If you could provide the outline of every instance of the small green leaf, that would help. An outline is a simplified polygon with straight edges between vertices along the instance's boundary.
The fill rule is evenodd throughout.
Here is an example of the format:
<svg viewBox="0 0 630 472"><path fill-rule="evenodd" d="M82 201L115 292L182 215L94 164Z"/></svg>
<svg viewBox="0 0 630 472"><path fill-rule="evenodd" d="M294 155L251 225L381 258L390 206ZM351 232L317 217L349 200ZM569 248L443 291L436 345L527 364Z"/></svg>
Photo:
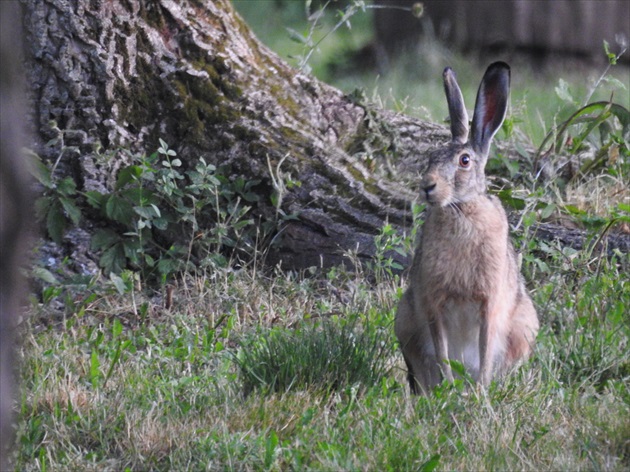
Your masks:
<svg viewBox="0 0 630 472"><path fill-rule="evenodd" d="M289 35L290 40L300 44L306 44L307 42L307 38L306 38L298 32L291 28L287 27L285 28Z"/></svg>
<svg viewBox="0 0 630 472"><path fill-rule="evenodd" d="M576 103L570 92L568 83L564 79L560 78L558 84L555 88L556 95L562 100L572 104Z"/></svg>
<svg viewBox="0 0 630 472"><path fill-rule="evenodd" d="M121 335L123 330L123 326L121 322L120 322L118 318L114 318L112 330L112 335L115 339L116 338Z"/></svg>
<svg viewBox="0 0 630 472"><path fill-rule="evenodd" d="M75 226L79 224L82 216L79 208L75 204L72 200L66 197L60 197L59 200L65 211L67 215Z"/></svg>
<svg viewBox="0 0 630 472"><path fill-rule="evenodd" d="M178 267L178 263L172 259L168 258L161 258L157 264L158 270L162 275L168 275L176 271Z"/></svg>
<svg viewBox="0 0 630 472"><path fill-rule="evenodd" d="M157 216L159 218L159 210L156 211L157 207L154 205L150 206L141 206L143 207L137 206L133 207L134 212L143 218L150 220Z"/></svg>
<svg viewBox="0 0 630 472"><path fill-rule="evenodd" d="M66 177L59 182L57 186L57 191L64 196L73 196L76 192L76 184L74 180L70 177Z"/></svg>
<svg viewBox="0 0 630 472"><path fill-rule="evenodd" d="M42 162L38 155L33 154L34 157L33 160L34 165L29 167L32 175L45 187L52 190L55 186L52 179L51 172L50 168Z"/></svg>
<svg viewBox="0 0 630 472"><path fill-rule="evenodd" d="M405 268L402 265L396 262L392 262L390 265L391 268L393 269L402 271Z"/></svg>
<svg viewBox="0 0 630 472"><path fill-rule="evenodd" d="M104 202L106 201L107 195L101 193L97 191L89 191L85 193L88 204L94 208L99 209L103 206Z"/></svg>
<svg viewBox="0 0 630 472"><path fill-rule="evenodd" d="M47 214L46 225L48 233L52 240L59 244L61 243L66 226L66 218L64 215L60 205L57 201L52 203Z"/></svg>
<svg viewBox="0 0 630 472"><path fill-rule="evenodd" d="M52 273L46 269L41 267L35 267L32 272L34 276L48 284L55 285L59 283L58 279Z"/></svg>
<svg viewBox="0 0 630 472"><path fill-rule="evenodd" d="M541 219L545 219L549 218L556 208L556 204L547 204L543 209L541 213Z"/></svg>
<svg viewBox="0 0 630 472"><path fill-rule="evenodd" d="M142 242L138 239L128 239L123 242L123 248L125 256L128 260L134 264L139 264L139 253L142 249Z"/></svg>
<svg viewBox="0 0 630 472"><path fill-rule="evenodd" d="M53 204L54 200L52 197L39 197L35 202L35 211L36 217L40 220L45 220L52 204Z"/></svg>
<svg viewBox="0 0 630 472"><path fill-rule="evenodd" d="M617 210L623 212L630 213L630 204L620 203L618 204L617 205Z"/></svg>
<svg viewBox="0 0 630 472"><path fill-rule="evenodd" d="M159 209L156 204L151 203L150 205L154 210L155 214L157 217L161 217L161 213Z"/></svg>
<svg viewBox="0 0 630 472"><path fill-rule="evenodd" d="M167 219L163 218L157 218L151 221L154 227L158 229L163 231L167 230L169 224Z"/></svg>
<svg viewBox="0 0 630 472"><path fill-rule="evenodd" d="M148 267L152 268L155 267L155 261L153 257L148 254L144 254L145 263L146 263Z"/></svg>
<svg viewBox="0 0 630 472"><path fill-rule="evenodd" d="M602 80L616 88L623 90L627 90L627 86L621 81L615 77L611 76L605 76Z"/></svg>
<svg viewBox="0 0 630 472"><path fill-rule="evenodd" d="M108 199L105 206L106 216L113 220L124 224L129 225L133 216L133 208L129 201L120 197L113 193Z"/></svg>
<svg viewBox="0 0 630 472"><path fill-rule="evenodd" d="M526 207L526 203L523 199L512 196L512 191L509 189L499 191L498 195L501 201L513 208L518 210L522 210Z"/></svg>
<svg viewBox="0 0 630 472"><path fill-rule="evenodd" d="M104 251L99 260L99 265L107 272L120 273L126 264L126 260L122 243L117 243Z"/></svg>
<svg viewBox="0 0 630 472"><path fill-rule="evenodd" d="M140 166L132 165L124 168L119 171L115 187L115 190L119 190L130 182L138 179L142 174L142 169Z"/></svg>
<svg viewBox="0 0 630 472"><path fill-rule="evenodd" d="M452 360L448 361L448 362L452 369L454 373L463 378L469 375L466 370L466 368L463 363L458 361Z"/></svg>
<svg viewBox="0 0 630 472"><path fill-rule="evenodd" d="M102 229L96 231L93 235L91 239L91 246L92 250L99 250L106 249L112 246L120 241L120 236L112 230L108 229Z"/></svg>
<svg viewBox="0 0 630 472"><path fill-rule="evenodd" d="M577 216L581 216L586 215L586 212L573 205L565 205L564 208L569 214Z"/></svg>
<svg viewBox="0 0 630 472"><path fill-rule="evenodd" d="M145 206L151 202L155 201L155 196L153 192L149 189L137 186L134 186L123 189L119 194L119 195L127 200L131 203L138 206Z"/></svg>
<svg viewBox="0 0 630 472"><path fill-rule="evenodd" d="M93 388L98 388L98 382L100 375L100 362L98 358L97 350L93 348L91 353L90 368L90 381Z"/></svg>
<svg viewBox="0 0 630 472"><path fill-rule="evenodd" d="M127 291L127 288L125 283L123 279L119 276L112 272L111 274L110 272L110 280L120 295L124 295Z"/></svg>
<svg viewBox="0 0 630 472"><path fill-rule="evenodd" d="M439 454L434 454L431 458L420 466L420 472L431 472L435 470L439 464L440 463L441 455Z"/></svg>
<svg viewBox="0 0 630 472"><path fill-rule="evenodd" d="M603 45L605 53L611 65L616 65L617 61L617 57L614 53L610 51L609 43L605 40L603 40Z"/></svg>

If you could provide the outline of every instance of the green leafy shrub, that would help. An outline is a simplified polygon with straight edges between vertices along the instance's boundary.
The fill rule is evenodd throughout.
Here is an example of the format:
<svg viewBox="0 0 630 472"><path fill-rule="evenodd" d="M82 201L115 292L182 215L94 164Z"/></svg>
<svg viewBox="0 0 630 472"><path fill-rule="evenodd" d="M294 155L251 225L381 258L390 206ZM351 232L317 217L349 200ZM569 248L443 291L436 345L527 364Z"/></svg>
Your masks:
<svg viewBox="0 0 630 472"><path fill-rule="evenodd" d="M87 204L98 211L97 230L92 234L91 249L100 252L99 264L106 274L119 274L125 269L139 270L145 278L166 278L179 271L227 265L226 254L254 249L258 229L250 215L251 205L260 199L253 189L260 181L247 181L241 177L228 178L202 157L185 168L175 152L161 139L159 149L149 156L127 154L129 164L119 170L112 190L104 193L97 191L79 192L72 177L56 178L54 174L55 166L48 166L36 158L35 175L45 189L36 204L38 218L45 224L49 236L57 243L61 242L64 232L72 225L78 225L83 217L81 208Z"/></svg>
<svg viewBox="0 0 630 472"><path fill-rule="evenodd" d="M107 272L118 273L127 266L151 273L156 272L163 278L175 272L215 264L226 265L221 251L226 248L235 249L240 243L252 245L255 238L254 220L246 217L252 207L243 203L255 203L259 197L251 190L259 181L231 180L217 172L216 167L201 158L188 169L184 169L176 153L161 139L160 148L153 155L133 157L132 163L119 171L113 191L107 195L94 191L87 193L88 203L100 211L103 218L115 225L97 230L92 239L92 248L101 251L100 265Z"/></svg>
<svg viewBox="0 0 630 472"><path fill-rule="evenodd" d="M594 82L588 95L581 106L573 96L566 81L560 79L559 84L555 89L557 96L569 105L570 116L551 129L544 138L535 155L536 162L544 152L559 154L564 150L571 155L575 155L584 149L588 143L594 151L594 156L582 162L576 176L580 177L588 174L608 163L613 163L620 158L626 162L630 156L630 111L627 107L613 101L614 93L614 88L627 90L626 85L609 75L610 68L616 65L618 60L627 51L627 44L622 45L620 52L616 53L610 51L609 44L604 40L604 51L609 63L597 81ZM613 91L609 100L592 102L591 99L595 91L603 82L613 86Z"/></svg>

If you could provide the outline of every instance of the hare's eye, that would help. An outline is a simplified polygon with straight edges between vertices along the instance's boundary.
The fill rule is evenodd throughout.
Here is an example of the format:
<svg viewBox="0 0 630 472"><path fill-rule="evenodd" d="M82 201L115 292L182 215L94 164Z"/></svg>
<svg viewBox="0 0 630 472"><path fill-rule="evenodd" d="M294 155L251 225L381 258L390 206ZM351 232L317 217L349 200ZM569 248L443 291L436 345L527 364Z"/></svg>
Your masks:
<svg viewBox="0 0 630 472"><path fill-rule="evenodd" d="M471 162L471 157L468 155L470 154L462 154L459 158L459 163L460 167L465 168L469 167L469 166Z"/></svg>

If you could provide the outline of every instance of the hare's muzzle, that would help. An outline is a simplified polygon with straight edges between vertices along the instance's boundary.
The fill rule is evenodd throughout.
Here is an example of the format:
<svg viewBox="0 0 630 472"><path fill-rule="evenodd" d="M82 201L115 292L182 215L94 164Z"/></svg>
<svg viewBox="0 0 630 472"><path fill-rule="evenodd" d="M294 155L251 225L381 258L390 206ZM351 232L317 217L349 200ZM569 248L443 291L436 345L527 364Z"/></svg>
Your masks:
<svg viewBox="0 0 630 472"><path fill-rule="evenodd" d="M436 183L433 181L431 182L423 182L421 188L424 193L424 197L425 199L428 203L432 203L433 201L432 197L434 197L436 187Z"/></svg>

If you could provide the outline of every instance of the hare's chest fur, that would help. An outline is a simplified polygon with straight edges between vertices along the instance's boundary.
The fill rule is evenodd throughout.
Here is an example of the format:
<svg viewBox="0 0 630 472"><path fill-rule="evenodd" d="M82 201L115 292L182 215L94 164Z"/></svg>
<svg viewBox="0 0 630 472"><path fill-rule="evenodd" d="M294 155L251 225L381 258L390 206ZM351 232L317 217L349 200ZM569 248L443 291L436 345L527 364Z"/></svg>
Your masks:
<svg viewBox="0 0 630 472"><path fill-rule="evenodd" d="M505 264L508 251L508 228L504 211L500 204L493 199L481 196L474 204L462 205L460 210L449 208L431 208L423 229L424 236L421 241L421 259L419 263L422 272L421 284L431 291L438 292L444 297L465 300L474 300L485 293L495 290L507 271Z"/></svg>
<svg viewBox="0 0 630 472"><path fill-rule="evenodd" d="M506 260L509 249L507 220L504 211L498 202L486 197L469 207L464 206L459 210L432 208L427 218L423 229L427 235L421 242L417 269L420 273L420 285L416 293L416 306L429 310L441 318L447 344L448 358L462 362L476 380L480 370L479 340L481 325L481 303L500 292L509 279L509 265ZM491 358L496 359L505 350L505 342L493 343ZM429 355L436 355L433 343L427 345ZM499 307L500 311L505 315L508 307Z"/></svg>
<svg viewBox="0 0 630 472"><path fill-rule="evenodd" d="M477 379L480 366L479 347L480 315L480 308L479 303L473 302L464 302L453 300L449 300L444 307L444 326L446 338L448 339L448 358L454 360L461 362L466 368L473 378ZM436 355L434 346L431 342L428 347L428 353L433 356Z"/></svg>

